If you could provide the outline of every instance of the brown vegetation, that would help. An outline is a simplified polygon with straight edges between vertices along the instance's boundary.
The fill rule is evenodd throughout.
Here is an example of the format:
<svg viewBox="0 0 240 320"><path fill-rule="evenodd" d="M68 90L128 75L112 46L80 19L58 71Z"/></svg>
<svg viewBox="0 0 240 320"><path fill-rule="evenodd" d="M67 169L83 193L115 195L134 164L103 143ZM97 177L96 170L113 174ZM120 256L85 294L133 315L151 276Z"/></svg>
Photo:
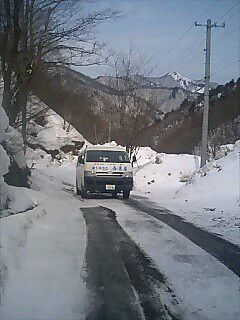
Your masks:
<svg viewBox="0 0 240 320"><path fill-rule="evenodd" d="M197 105L192 108L192 102L187 102L185 101L179 109L170 113L158 124L153 125L144 139L144 144L149 145L159 152L176 153L191 153L196 145L198 145L201 139L202 117L202 107ZM214 92L220 94L219 98L212 93L211 96L211 103L209 115L209 130L211 131L225 123L233 122L236 117L240 114L240 83L238 80L237 83L229 89L229 83L222 87L220 92ZM199 96L198 103L203 99ZM236 136L236 139L240 138Z"/></svg>

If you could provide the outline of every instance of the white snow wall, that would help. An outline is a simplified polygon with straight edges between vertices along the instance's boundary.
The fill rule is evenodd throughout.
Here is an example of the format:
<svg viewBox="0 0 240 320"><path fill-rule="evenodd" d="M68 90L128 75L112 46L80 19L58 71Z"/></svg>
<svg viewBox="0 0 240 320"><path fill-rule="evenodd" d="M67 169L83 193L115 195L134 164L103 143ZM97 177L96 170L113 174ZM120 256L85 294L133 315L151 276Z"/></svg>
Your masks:
<svg viewBox="0 0 240 320"><path fill-rule="evenodd" d="M0 109L0 211L1 211L6 208L8 200L8 187L4 180L3 176L8 172L8 168L10 164L10 160L7 154L2 145L2 142L5 140L6 136L6 132L9 125L8 117L7 116L3 108L1 106Z"/></svg>

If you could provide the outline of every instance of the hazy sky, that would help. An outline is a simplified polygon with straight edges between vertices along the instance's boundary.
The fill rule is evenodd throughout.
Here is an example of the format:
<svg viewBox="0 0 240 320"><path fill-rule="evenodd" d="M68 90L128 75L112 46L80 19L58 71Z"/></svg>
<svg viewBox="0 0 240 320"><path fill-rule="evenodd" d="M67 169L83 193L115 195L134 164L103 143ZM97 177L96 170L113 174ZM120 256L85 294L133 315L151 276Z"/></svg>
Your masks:
<svg viewBox="0 0 240 320"><path fill-rule="evenodd" d="M154 76L160 76L170 72L176 71L184 75L193 79L201 79L204 75L204 62L205 34L206 28L200 27L192 27L191 29L182 40L178 40L195 21L205 24L208 17L219 24L226 21L226 28L212 28L211 65L211 73L212 73L238 60L240 55L240 0L122 0L99 0L88 5L93 8L103 9L107 7L116 8L122 10L122 17L114 21L108 22L102 25L97 28L97 39L108 43L110 48L115 50L124 52L128 51L131 41L135 49L145 56L152 58L153 64L157 65L152 74ZM240 70L239 63L235 64L213 75L211 80L219 83L223 83L239 76ZM94 77L100 75L110 72L106 67L88 67L80 70L84 73ZM174 45L174 49L168 52ZM193 50L191 54L188 53Z"/></svg>

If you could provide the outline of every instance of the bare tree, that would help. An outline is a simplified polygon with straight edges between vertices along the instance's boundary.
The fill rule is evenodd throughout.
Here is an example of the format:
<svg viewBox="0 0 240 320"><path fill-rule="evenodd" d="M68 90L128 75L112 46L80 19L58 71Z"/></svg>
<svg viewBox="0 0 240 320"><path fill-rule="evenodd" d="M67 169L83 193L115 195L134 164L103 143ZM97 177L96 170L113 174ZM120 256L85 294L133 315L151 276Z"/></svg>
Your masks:
<svg viewBox="0 0 240 320"><path fill-rule="evenodd" d="M146 100L141 92L141 86L140 82L143 77L149 76L152 70L150 66L150 59L143 57L130 48L127 54L113 54L109 61L109 63L114 72L114 77L110 78L111 85L115 88L116 92L117 93L110 98L105 96L101 97L102 101L101 106L101 110L106 116L108 121L111 126L111 134L113 138L115 137L117 141L126 146L130 154L141 144L141 138L144 134L145 130L155 121L155 117L158 109L150 102Z"/></svg>
<svg viewBox="0 0 240 320"><path fill-rule="evenodd" d="M119 12L108 9L100 11L92 11L87 13L83 9L83 1L77 0L5 0L1 2L0 27L0 55L2 59L2 66L4 83L3 106L7 113L10 119L12 125L21 110L22 118L22 133L25 145L27 135L26 128L27 114L26 109L31 80L36 77L39 69L48 69L60 65L68 65L83 66L101 63L102 61L100 54L103 44L96 41L93 32L95 27L101 23L117 16ZM15 83L15 94L13 89Z"/></svg>

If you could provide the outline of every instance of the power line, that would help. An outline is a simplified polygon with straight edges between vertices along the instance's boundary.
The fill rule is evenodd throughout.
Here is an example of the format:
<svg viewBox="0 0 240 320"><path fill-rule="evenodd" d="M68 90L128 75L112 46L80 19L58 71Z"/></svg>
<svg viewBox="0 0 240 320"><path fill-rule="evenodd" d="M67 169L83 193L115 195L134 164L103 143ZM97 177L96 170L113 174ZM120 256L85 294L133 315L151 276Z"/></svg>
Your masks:
<svg viewBox="0 0 240 320"><path fill-rule="evenodd" d="M240 8L234 12L232 16L231 14L226 20L224 20L225 25L229 20L231 20L236 13L239 13L240 9ZM217 31L215 30L214 29L212 33ZM232 30L229 30L231 31L228 31L229 34ZM224 35L221 39L226 36ZM220 20L219 18L218 20Z"/></svg>
<svg viewBox="0 0 240 320"><path fill-rule="evenodd" d="M178 61L175 65L169 67L171 68L175 68L182 63L182 60L183 61L202 44L204 43L205 39L204 39L200 42L190 51L188 50L192 48L191 47L201 39L203 38L203 35L205 35L205 31L204 33L199 36L201 37L199 37L194 41L192 45L187 48L189 49L186 49L180 57L181 57L183 58L179 60L181 61ZM187 53L186 55L184 54Z"/></svg>
<svg viewBox="0 0 240 320"><path fill-rule="evenodd" d="M179 37L172 47L168 50L164 56L160 59L159 64L163 61L168 54L173 50L178 42L183 39L188 32L194 27L194 22L186 31L181 37Z"/></svg>
<svg viewBox="0 0 240 320"><path fill-rule="evenodd" d="M210 74L210 76L214 75L224 70L225 69L226 69L238 63L239 61L240 63L240 59L237 60L230 64L226 65L223 67L217 70ZM203 81L205 79L204 77L199 80L199 81Z"/></svg>
<svg viewBox="0 0 240 320"><path fill-rule="evenodd" d="M160 60L158 64L160 64L176 46L178 43L180 41L190 32L195 25L195 21L183 34L179 37L173 45ZM215 0L215 2L214 3L210 3L212 4L205 10L203 12L200 16L200 17L202 16L212 8L219 0Z"/></svg>
<svg viewBox="0 0 240 320"><path fill-rule="evenodd" d="M211 39L211 29L214 28L225 28L225 23L221 25L217 25L216 23L212 24L211 19L207 19L207 24L200 24L196 22L195 25L197 27L206 27L206 39L205 60L205 77L204 98L203 123L202 126L202 137L201 158L201 167L205 166L207 159L208 134L208 129L209 107L209 98L210 76L210 61Z"/></svg>
<svg viewBox="0 0 240 320"><path fill-rule="evenodd" d="M220 69L219 69L211 74L210 76L214 75L224 70L225 69L230 67L238 63L239 61L240 63L240 59L239 59L234 62L230 64L226 65Z"/></svg>
<svg viewBox="0 0 240 320"><path fill-rule="evenodd" d="M199 36L185 51L181 54L180 59L177 63L172 66L171 64L169 68L169 69L172 68L174 69L175 68L179 65L190 55L202 44L203 44L205 40L203 37L205 35L205 32ZM220 20L231 12L238 4L237 2L235 5L234 5L219 18L216 20L214 24L215 24ZM200 40L202 39L203 38L203 40L197 44L197 46L193 48L193 49L189 51L192 47L196 43ZM225 22L230 20L232 17L230 16ZM240 10L238 10L234 12L234 14L238 12ZM182 60L181 58L182 56Z"/></svg>
<svg viewBox="0 0 240 320"><path fill-rule="evenodd" d="M225 23L229 21L231 18L232 20L232 16L231 15L228 17L229 18L224 21ZM234 16L234 14L239 12L240 10L239 8L238 10L236 10L233 14Z"/></svg>
<svg viewBox="0 0 240 320"><path fill-rule="evenodd" d="M192 62L192 61L196 59L195 55L197 54L199 55L200 53L202 57L204 53L201 47L201 51L196 51L196 50L204 41L205 43L205 39L202 41L201 42L196 48L195 46L195 50L193 50L187 55L189 56L192 52L193 51L195 51L192 55L191 58L185 61L184 60L183 66L187 64L188 62L188 64ZM182 59L185 60L185 59L186 58ZM180 63L181 62L177 63L180 64ZM175 65L174 68L176 67Z"/></svg>
<svg viewBox="0 0 240 320"><path fill-rule="evenodd" d="M231 31L235 31L233 30L238 31L238 29L236 29L236 26L232 26L234 27L227 31L229 32L225 34L218 39L217 40L218 43L222 41L226 36L227 34L229 37L229 33L231 36L234 32ZM237 26L240 28L240 25Z"/></svg>
<svg viewBox="0 0 240 320"><path fill-rule="evenodd" d="M218 39L217 40L218 43L222 41L226 36L227 35L231 34L231 35L235 33L233 32L235 29L235 32L239 30L235 28L237 27L236 26L232 26L234 27L232 28L228 31L229 32L225 34ZM225 69L237 63L238 62L240 61L238 60L234 62L225 66L220 69L217 69L219 70L213 72L210 76L214 75L219 72L220 72ZM199 80L199 81L203 81L204 79L204 77ZM238 28L240 28L240 25L238 25ZM212 32L213 33L215 30L212 31ZM239 11L238 9L237 11Z"/></svg>
<svg viewBox="0 0 240 320"><path fill-rule="evenodd" d="M230 12L238 5L239 5L239 0L236 4L235 2L235 5L234 5L226 12L214 23L220 22L218 21L220 20L224 17Z"/></svg>
<svg viewBox="0 0 240 320"><path fill-rule="evenodd" d="M226 29L227 33L224 33L221 37L217 38L216 37L215 43L219 43L218 44L227 36L230 37L238 31L240 30L240 20L237 26L233 25L232 25L233 27L231 29L227 30ZM224 21L225 24L229 21L234 17L236 13L239 13L240 9L240 8L234 12L225 20ZM236 6L235 4L230 10L229 8L228 13L233 10ZM215 28L212 32L212 33L216 32L216 30ZM230 25L231 27L231 23L227 25L229 26ZM224 16L226 15L225 13ZM220 20L219 18L218 20ZM240 2L239 3L240 5ZM216 56L215 57L216 59Z"/></svg>

